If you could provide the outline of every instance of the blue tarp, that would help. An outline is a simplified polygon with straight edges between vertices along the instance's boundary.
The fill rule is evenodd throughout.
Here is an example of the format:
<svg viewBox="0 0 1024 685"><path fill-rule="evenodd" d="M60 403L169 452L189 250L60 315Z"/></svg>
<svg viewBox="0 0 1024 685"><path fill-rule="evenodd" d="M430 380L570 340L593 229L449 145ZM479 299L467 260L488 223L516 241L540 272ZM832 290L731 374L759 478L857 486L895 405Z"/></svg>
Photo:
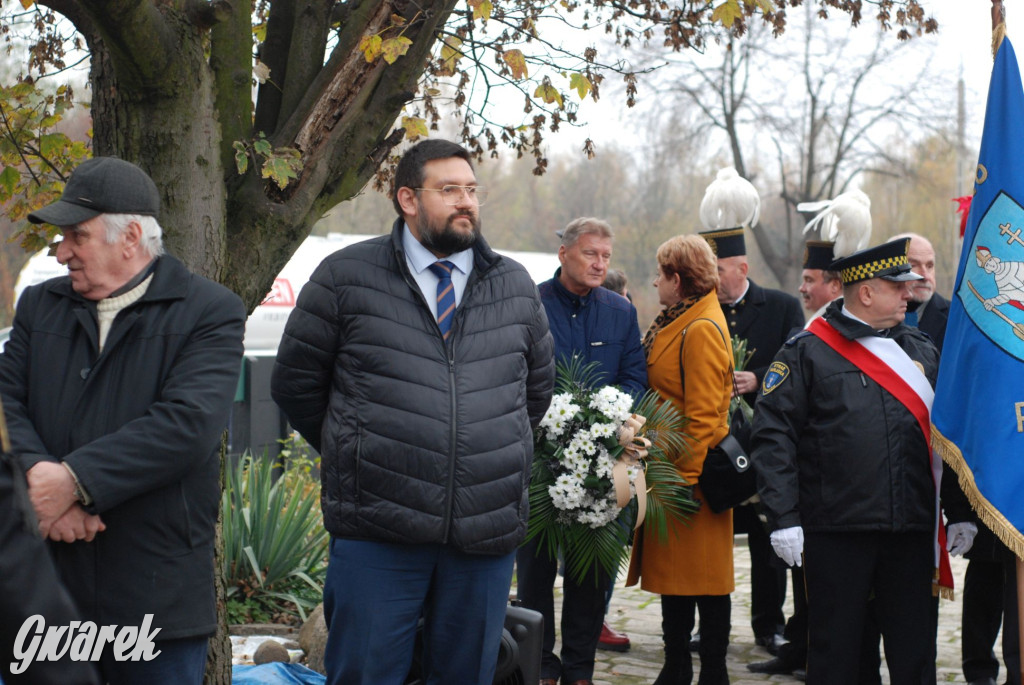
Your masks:
<svg viewBox="0 0 1024 685"><path fill-rule="evenodd" d="M325 685L326 677L302 665L278 662L259 665L234 665L232 671L232 685Z"/></svg>

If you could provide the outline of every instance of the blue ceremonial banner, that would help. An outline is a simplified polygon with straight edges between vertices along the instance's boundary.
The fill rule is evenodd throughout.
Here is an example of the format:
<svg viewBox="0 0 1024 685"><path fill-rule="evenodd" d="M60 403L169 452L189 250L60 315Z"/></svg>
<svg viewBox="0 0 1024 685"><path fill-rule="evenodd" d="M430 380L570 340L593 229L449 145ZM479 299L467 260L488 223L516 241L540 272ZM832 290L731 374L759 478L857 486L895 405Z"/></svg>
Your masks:
<svg viewBox="0 0 1024 685"><path fill-rule="evenodd" d="M980 518L1020 557L1024 557L1024 406L1024 166L1024 97L1017 59L1009 40L1004 39L997 53L991 79L973 198L967 223L942 354L932 415L934 448L957 472L963 487Z"/></svg>

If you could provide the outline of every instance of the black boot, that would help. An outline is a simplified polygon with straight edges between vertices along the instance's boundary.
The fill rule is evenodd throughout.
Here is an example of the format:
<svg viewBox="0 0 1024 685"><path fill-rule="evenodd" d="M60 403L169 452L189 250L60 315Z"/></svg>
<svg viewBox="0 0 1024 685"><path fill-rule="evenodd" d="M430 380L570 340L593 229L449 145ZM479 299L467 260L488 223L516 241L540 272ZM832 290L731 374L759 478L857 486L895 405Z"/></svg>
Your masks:
<svg viewBox="0 0 1024 685"><path fill-rule="evenodd" d="M697 598L697 606L700 614L701 630L701 639L699 653L701 665L698 685L730 685L726 664L726 657L731 626L731 599L729 595L721 596L704 596Z"/></svg>
<svg viewBox="0 0 1024 685"><path fill-rule="evenodd" d="M665 663L654 685L691 685L693 676L692 662L689 647L690 634L694 624L694 614L695 604L693 598L667 595L661 597L663 621L662 625L665 644Z"/></svg>

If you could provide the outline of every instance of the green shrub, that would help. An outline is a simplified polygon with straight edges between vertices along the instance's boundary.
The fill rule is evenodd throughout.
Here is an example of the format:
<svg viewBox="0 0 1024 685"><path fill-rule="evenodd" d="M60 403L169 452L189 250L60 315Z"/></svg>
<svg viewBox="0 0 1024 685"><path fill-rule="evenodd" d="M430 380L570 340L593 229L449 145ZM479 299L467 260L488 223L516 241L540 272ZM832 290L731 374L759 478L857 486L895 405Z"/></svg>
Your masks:
<svg viewBox="0 0 1024 685"><path fill-rule="evenodd" d="M224 576L228 603L229 621L238 622L277 620L284 614L297 614L304 620L307 612L319 603L326 574L329 536L323 526L319 503L320 487L315 474L318 464L308 458L300 447L289 440L280 460L254 458L248 452L227 472L221 507L224 548L222 572Z"/></svg>

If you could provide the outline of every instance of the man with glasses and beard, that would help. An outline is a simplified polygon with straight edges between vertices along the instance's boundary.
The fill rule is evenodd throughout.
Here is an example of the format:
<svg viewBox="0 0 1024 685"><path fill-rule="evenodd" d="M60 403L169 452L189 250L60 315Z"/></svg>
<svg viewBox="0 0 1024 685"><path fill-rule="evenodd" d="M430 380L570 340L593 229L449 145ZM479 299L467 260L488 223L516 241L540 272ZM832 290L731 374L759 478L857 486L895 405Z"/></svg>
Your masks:
<svg viewBox="0 0 1024 685"><path fill-rule="evenodd" d="M532 433L549 405L554 381L553 344L543 306L531 278L521 265L492 251L480 234L479 208L487 195L476 179L468 151L446 140L425 140L406 151L396 170L393 199L398 215L390 234L349 246L327 257L312 275L286 325L272 379L272 394L296 430L321 454L323 523L331 535L329 567L324 590L324 610L329 632L325 658L328 684L401 685L411 669L418 619L423 618L422 680L426 683L491 683L495 670L516 549L525 536Z"/></svg>

